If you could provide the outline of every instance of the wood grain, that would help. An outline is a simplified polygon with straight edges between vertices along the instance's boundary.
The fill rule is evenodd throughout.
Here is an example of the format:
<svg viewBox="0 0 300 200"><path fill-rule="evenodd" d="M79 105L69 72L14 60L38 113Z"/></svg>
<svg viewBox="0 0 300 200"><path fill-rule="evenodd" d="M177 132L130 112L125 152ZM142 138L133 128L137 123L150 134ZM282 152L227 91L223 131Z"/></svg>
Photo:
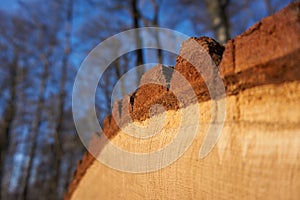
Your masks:
<svg viewBox="0 0 300 200"><path fill-rule="evenodd" d="M211 119L211 99L203 79L193 75L192 66L180 58L174 68L186 76L196 93L197 99L188 99L184 106L179 106L172 90L179 83L180 92L185 92L186 88L174 79L170 78L170 90L165 89L167 84L160 65L150 71L144 76L145 80L155 76L162 85L144 85L134 94L134 104L129 103L131 95L125 97L121 103L117 102L112 114L118 118L108 116L105 121L104 134L108 136L111 142L128 151L148 153L169 143L176 134L180 120L180 114L184 111L191 112L197 108L201 109L199 123L201 127L195 139L189 149L175 162L160 170L154 172L135 174L118 171L108 167L94 159L91 155L85 156L79 165L64 199L242 199L300 199L300 69L300 3L296 2L291 4L279 12L262 20L245 32L227 43L218 70L225 84L226 94L226 116L222 134L217 144L210 154L202 160L198 158L200 148L202 144ZM154 104L162 104L166 111L162 112L157 111L153 119L160 121L163 115L167 115L167 122L162 131L148 140L142 141L128 137L123 132L135 123L147 124L150 116L148 110ZM99 153L107 151L106 141L95 137L92 141L90 148L95 152ZM121 121L121 128L116 124L117 120ZM190 114L191 119L197 116Z"/></svg>

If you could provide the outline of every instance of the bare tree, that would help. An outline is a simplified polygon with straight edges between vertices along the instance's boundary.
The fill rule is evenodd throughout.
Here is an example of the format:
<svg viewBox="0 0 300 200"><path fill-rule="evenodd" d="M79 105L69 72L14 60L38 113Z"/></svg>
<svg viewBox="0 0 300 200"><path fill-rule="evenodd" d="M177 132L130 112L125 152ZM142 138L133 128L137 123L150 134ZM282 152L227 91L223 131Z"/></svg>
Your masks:
<svg viewBox="0 0 300 200"><path fill-rule="evenodd" d="M28 31L28 27L24 24L24 20L18 17L11 16L7 13L3 14L5 15L0 24L1 38L2 47L1 52L5 54L6 62L1 63L1 67L7 72L6 75L2 74L4 81L1 90L4 96L7 96L4 105L3 113L1 117L0 126L0 148L1 152L0 169L0 199L6 199L7 193L7 184L10 180L5 180L8 178L7 173L4 173L6 165L7 158L10 158L11 152L16 151L16 146L12 134L16 127L16 119L20 111L19 108L20 93L22 93L20 90L22 83L23 76L22 75L21 62L22 54L24 54L24 44L20 41L24 41L25 36L21 34L24 31ZM7 95L4 95L6 87ZM9 17L9 20L3 20L7 18L5 17Z"/></svg>
<svg viewBox="0 0 300 200"><path fill-rule="evenodd" d="M160 28L159 27L160 11L163 0L160 1L156 0L151 0L151 4L153 8L153 14L152 18L145 16L145 14L141 16L141 20L143 20L145 26L151 26ZM161 47L161 43L159 33L158 31L154 31L153 36L155 40L157 48L157 59L158 63L162 63L163 61L163 55ZM144 4L149 2L147 1L142 3L144 3Z"/></svg>
<svg viewBox="0 0 300 200"><path fill-rule="evenodd" d="M41 80L39 90L39 94L36 107L36 112L35 112L33 120L31 124L31 131L32 135L31 137L32 145L29 151L29 159L27 169L25 173L24 171L24 185L20 186L24 188L23 189L22 195L24 199L30 199L29 193L30 183L30 178L32 178L32 174L33 162L36 156L37 146L37 138L42 118L42 113L41 111L44 105L45 99L45 93L46 85L49 74L49 67L48 54L44 55L41 55L41 60L43 64L43 70L41 76Z"/></svg>
<svg viewBox="0 0 300 200"><path fill-rule="evenodd" d="M152 0L152 3L154 7L153 25L155 27L159 27L159 18L160 8L159 4L163 3L161 2L163 1ZM163 61L162 55L162 51L160 45L161 42L160 39L158 32L155 32L155 38L157 45L157 58L159 63L162 63Z"/></svg>
<svg viewBox="0 0 300 200"><path fill-rule="evenodd" d="M61 77L60 84L60 90L58 102L56 125L54 129L54 142L55 140L54 152L56 161L55 162L55 183L57 187L57 190L60 186L61 174L61 164L63 156L63 147L61 134L63 130L64 114L65 105L66 97L66 85L68 69L69 64L69 60L71 52L71 38L73 18L73 5L74 1L72 0L68 0L66 5L66 22L65 20L64 52L62 60L61 72L60 73ZM63 195L64 194L59 194L59 196Z"/></svg>
<svg viewBox="0 0 300 200"><path fill-rule="evenodd" d="M218 40L222 43L226 43L229 38L230 38L229 29L229 25L228 18L226 12L226 8L227 8L230 1L228 0L205 0L207 7L211 17L212 25L212 29L213 29L217 40Z"/></svg>
<svg viewBox="0 0 300 200"><path fill-rule="evenodd" d="M134 27L136 29L135 33L135 37L136 47L138 48L136 51L137 58L136 59L136 66L142 66L138 68L137 69L137 78L138 82L142 75L144 74L145 70L143 66L140 65L143 65L144 64L144 60L143 51L141 48L142 44L142 41L140 33L138 29L139 27L140 29L140 22L141 14L138 8L138 4L139 0L130 0L130 4L131 12L133 23L133 29Z"/></svg>
<svg viewBox="0 0 300 200"><path fill-rule="evenodd" d="M9 68L9 98L6 106L3 113L4 113L4 117L2 121L0 133L1 140L0 141L1 154L0 167L0 184L1 188L0 198L1 200L3 196L2 187L3 169L5 160L7 153L8 148L11 142L10 140L10 136L16 111L16 96L18 81L18 56L17 49L15 53Z"/></svg>

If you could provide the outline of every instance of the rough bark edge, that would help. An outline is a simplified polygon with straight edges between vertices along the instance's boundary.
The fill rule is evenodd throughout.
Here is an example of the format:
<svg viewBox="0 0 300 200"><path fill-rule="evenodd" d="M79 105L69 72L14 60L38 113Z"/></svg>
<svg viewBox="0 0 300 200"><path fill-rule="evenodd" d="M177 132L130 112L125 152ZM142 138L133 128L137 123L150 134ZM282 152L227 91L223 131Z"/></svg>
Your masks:
<svg viewBox="0 0 300 200"><path fill-rule="evenodd" d="M224 82L226 91L226 95L237 95L239 92L249 88L267 84L279 84L285 82L296 81L300 81L299 65L300 67L300 46L298 42L300 39L300 1L292 3L280 11L271 16L265 18L251 27L247 31L233 39L228 41L219 68L219 72ZM293 46L289 49L290 53L285 54L275 59L270 59L266 62L237 70L236 61L236 51L239 50L236 46L237 41L240 42L239 47L245 38L249 45L266 50L270 51L270 47L265 44L257 45L250 43L252 34L263 34L262 28L267 28L271 26L272 31L277 25L282 29L278 24L279 24L288 30L286 31L292 33L289 34L286 42L286 46ZM73 178L65 195L64 199L69 200L88 168L91 166L95 159L88 151L77 165L77 169L74 173ZM108 116L104 122L104 133L111 138L118 132L119 128L111 116ZM208 101L209 97L206 90L205 84L202 82L199 83L195 82L192 84L201 98L197 101ZM92 139L91 148L102 150L97 147L99 138ZM155 102L159 99L164 99L164 95L159 94L153 102ZM140 113L144 108L135 108L135 113ZM130 96L126 96L123 101L130 103ZM124 125L130 121L124 120L125 121ZM274 37L269 40L276 40ZM269 33L274 35L274 31ZM258 76L253 76L253 74L258 74Z"/></svg>

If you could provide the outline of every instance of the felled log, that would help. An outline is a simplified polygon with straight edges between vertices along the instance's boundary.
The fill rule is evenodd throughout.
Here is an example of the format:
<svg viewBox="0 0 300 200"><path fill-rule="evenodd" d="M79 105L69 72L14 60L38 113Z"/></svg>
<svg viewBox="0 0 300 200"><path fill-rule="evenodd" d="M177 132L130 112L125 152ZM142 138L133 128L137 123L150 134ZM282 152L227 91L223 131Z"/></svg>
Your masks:
<svg viewBox="0 0 300 200"><path fill-rule="evenodd" d="M187 87L166 71L175 69L166 69L160 65L151 70L143 77L141 84L151 81L161 84L144 84L134 93L115 103L112 117L108 117L105 121L104 133L114 145L128 152L142 153L149 156L149 160L138 159L131 162L126 162L111 150L105 137L94 137L90 148L100 156L107 154L106 163L99 162L89 154L85 155L78 167L64 199L222 199L300 199L300 193L300 42L300 2L291 4L279 12L262 20L245 32L227 43L216 75L214 70L204 75L193 70L193 65L179 55L175 68L188 82L196 96L181 100L177 96L188 91ZM200 155L203 144L208 137L207 133L212 123L217 124L223 123L221 134L217 137L216 144L211 146L208 153ZM197 133L184 153L170 164L164 162L182 149L186 142L185 138L189 138L193 127L197 127ZM182 127L185 134L173 149L155 157L149 155L158 149L164 149L169 144L173 142ZM218 74L224 83L225 95L219 92L208 91L209 84ZM224 120L218 118L210 110L225 108L226 114ZM188 41L182 45L182 54L189 54L190 43ZM136 138L127 133L135 133L144 135L145 139ZM122 170L113 168L108 165L111 161L115 166L122 165ZM226 102L225 107L218 107L220 102ZM216 61L220 52L216 52ZM150 124L150 129L144 129ZM195 118L199 119L195 125ZM223 47L212 47L219 49Z"/></svg>

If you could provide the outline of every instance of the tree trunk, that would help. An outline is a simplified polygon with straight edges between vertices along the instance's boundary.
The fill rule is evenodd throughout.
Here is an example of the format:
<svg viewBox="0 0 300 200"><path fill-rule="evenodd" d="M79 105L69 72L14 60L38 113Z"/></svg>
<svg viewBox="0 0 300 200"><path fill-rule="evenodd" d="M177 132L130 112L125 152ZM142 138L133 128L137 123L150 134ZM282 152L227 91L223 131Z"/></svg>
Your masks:
<svg viewBox="0 0 300 200"><path fill-rule="evenodd" d="M30 180L32 176L32 170L34 158L36 157L37 139L39 131L39 128L41 124L42 113L41 111L43 107L45 100L44 94L45 92L47 80L49 76L49 63L47 59L47 56L42 56L42 62L44 63L44 67L43 71L41 75L41 81L39 91L39 95L37 103L36 110L33 121L32 120L31 126L31 130L32 136L29 142L33 141L32 142L32 145L30 150L29 151L29 160L28 165L26 169L26 172L24 172L24 185L20 186L23 187L22 193L21 193L24 199L31 199L31 196L29 192L30 186Z"/></svg>
<svg viewBox="0 0 300 200"><path fill-rule="evenodd" d="M116 63L115 67L115 71L117 76L117 78L120 83L120 90L121 96L122 98L126 95L126 91L125 82L123 78L122 80L122 74L123 76L122 69L121 71L122 67L120 61L120 59L118 59L114 62Z"/></svg>
<svg viewBox="0 0 300 200"><path fill-rule="evenodd" d="M126 93L125 83L124 79L121 78L123 74L123 72L125 72L127 71L127 67L126 65L122 66L121 63L121 58L118 58L118 52L120 48L120 42L116 40L113 45L114 45L115 48L113 50L114 58L117 58L114 63L114 67L113 65L117 78L116 76L118 82L119 80L120 84L120 92L122 97L127 94ZM106 97L108 100L111 95L110 93L108 97ZM126 57L125 55L124 58Z"/></svg>
<svg viewBox="0 0 300 200"><path fill-rule="evenodd" d="M158 63L163 64L162 51L160 47L160 40L158 31L155 31L155 38L157 46L157 57ZM159 17L159 6L157 1L155 0L151 1L153 2L154 9L153 26L155 27L159 27L159 21L158 23ZM159 2L162 3L162 1Z"/></svg>
<svg viewBox="0 0 300 200"><path fill-rule="evenodd" d="M67 3L66 19L65 38L64 51L64 55L62 60L61 77L60 88L60 92L58 101L58 105L56 125L54 131L54 137L55 145L54 149L55 161L55 178L54 176L57 191L59 191L60 185L61 173L61 162L63 155L63 147L61 141L61 136L63 124L64 109L65 105L66 91L65 87L67 78L68 67L69 63L69 58L71 51L71 34L72 30L73 10L73 0L69 0ZM62 194L58 194L58 196L64 195Z"/></svg>
<svg viewBox="0 0 300 200"><path fill-rule="evenodd" d="M270 15L274 13L275 9L274 9L270 0L265 0L263 1L266 7L267 15Z"/></svg>
<svg viewBox="0 0 300 200"><path fill-rule="evenodd" d="M220 42L224 44L226 43L229 38L230 40L228 17L226 13L226 7L228 6L229 2L229 0L206 0L205 2L211 17L212 25L212 27L214 31L216 39Z"/></svg>
<svg viewBox="0 0 300 200"><path fill-rule="evenodd" d="M133 28L137 29L135 33L135 37L136 47L138 48L136 51L137 58L136 59L136 66L140 66L138 69L137 67L137 75L138 85L142 75L144 74L145 70L143 66L141 66L144 63L143 50L144 49L141 49L142 42L138 28L140 28L139 21L139 19L141 15L138 9L138 0L131 0L131 9L133 20Z"/></svg>
<svg viewBox="0 0 300 200"><path fill-rule="evenodd" d="M0 200L3 199L2 183L3 179L5 162L6 156L10 143L10 135L16 111L16 93L18 81L18 76L17 72L18 68L18 53L16 53L10 67L10 80L9 87L10 93L10 97L7 103L7 105L5 109L4 114L5 115L2 123L0 135L0 154L1 152L0 159Z"/></svg>

